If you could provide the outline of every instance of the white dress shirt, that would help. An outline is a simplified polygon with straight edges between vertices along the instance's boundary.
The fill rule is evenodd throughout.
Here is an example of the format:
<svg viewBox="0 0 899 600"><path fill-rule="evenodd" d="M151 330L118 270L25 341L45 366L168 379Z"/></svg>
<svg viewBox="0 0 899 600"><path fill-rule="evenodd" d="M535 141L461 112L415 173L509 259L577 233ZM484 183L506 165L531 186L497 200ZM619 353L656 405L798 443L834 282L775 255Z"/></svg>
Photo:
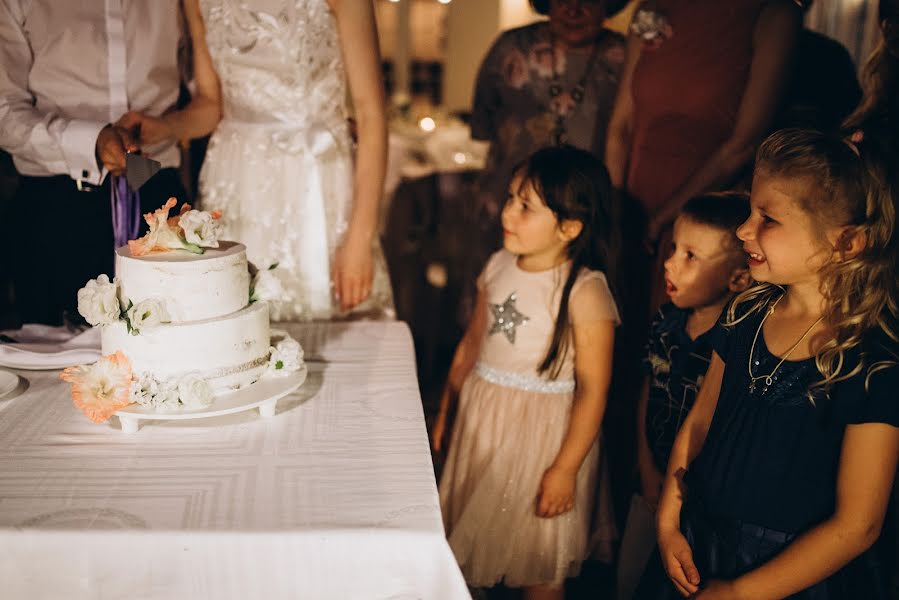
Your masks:
<svg viewBox="0 0 899 600"><path fill-rule="evenodd" d="M0 0L0 147L12 154L17 170L23 175L43 176L64 174L87 183L100 184L106 172L97 163L94 144L103 126L116 121L130 109L158 116L174 105L179 93L178 46L181 33L179 0ZM160 161L165 166L178 166L181 157L174 141L141 149L144 154Z"/></svg>

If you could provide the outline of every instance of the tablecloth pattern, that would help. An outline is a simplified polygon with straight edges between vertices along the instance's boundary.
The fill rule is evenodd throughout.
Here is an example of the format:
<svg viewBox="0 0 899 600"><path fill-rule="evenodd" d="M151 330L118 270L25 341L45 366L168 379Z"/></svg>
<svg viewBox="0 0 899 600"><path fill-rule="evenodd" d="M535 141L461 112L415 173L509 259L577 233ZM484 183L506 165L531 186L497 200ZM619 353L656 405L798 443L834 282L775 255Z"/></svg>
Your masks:
<svg viewBox="0 0 899 600"><path fill-rule="evenodd" d="M310 376L298 391L279 401L276 416L265 420L253 411L204 420L147 422L137 434L122 434L115 419L104 425L92 424L74 408L58 372L19 372L30 381L26 392L0 404L0 596L8 598L242 598L454 599L470 597L444 536L417 383L410 335L405 325L397 322L356 322L291 325L286 327L304 346Z"/></svg>

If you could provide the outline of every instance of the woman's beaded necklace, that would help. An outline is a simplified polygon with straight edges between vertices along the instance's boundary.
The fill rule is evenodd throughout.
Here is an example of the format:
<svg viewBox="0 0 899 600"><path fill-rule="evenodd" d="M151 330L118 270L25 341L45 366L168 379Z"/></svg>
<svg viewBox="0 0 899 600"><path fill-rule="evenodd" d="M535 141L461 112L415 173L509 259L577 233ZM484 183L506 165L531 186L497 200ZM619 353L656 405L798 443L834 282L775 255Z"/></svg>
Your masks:
<svg viewBox="0 0 899 600"><path fill-rule="evenodd" d="M552 134L552 141L554 145L559 146L567 143L567 134L565 126L567 115L581 104L585 96L586 84L598 58L599 50L603 36L593 42L592 49L582 75L571 89L569 93L574 105L567 113L562 110L555 101L564 92L560 80L560 74L557 69L555 53L556 45L554 36L550 32L550 49L552 72L552 79L549 87L550 103L550 110L555 114L555 124Z"/></svg>

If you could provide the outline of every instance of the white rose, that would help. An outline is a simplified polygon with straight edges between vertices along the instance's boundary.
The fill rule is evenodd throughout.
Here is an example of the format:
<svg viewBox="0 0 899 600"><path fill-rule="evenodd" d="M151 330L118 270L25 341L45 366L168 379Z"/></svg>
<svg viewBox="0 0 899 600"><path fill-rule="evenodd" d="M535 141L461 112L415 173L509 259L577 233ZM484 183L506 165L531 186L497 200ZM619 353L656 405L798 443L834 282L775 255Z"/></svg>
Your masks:
<svg viewBox="0 0 899 600"><path fill-rule="evenodd" d="M267 374L279 377L282 377L299 370L303 363L304 353L300 344L292 338L286 337L270 349L270 358L267 370Z"/></svg>
<svg viewBox="0 0 899 600"><path fill-rule="evenodd" d="M254 300L275 301L273 302L282 301L285 297L285 290L281 281L275 274L272 269L266 270L258 271L253 280L252 286L253 290L252 299Z"/></svg>
<svg viewBox="0 0 899 600"><path fill-rule="evenodd" d="M110 324L120 319L121 310L117 294L117 285L109 281L108 276L104 274L89 282L77 292L78 310L88 323L94 326Z"/></svg>
<svg viewBox="0 0 899 600"><path fill-rule="evenodd" d="M223 232L223 227L219 219L216 219L210 212L204 211L191 210L180 216L179 225L184 232L184 235L187 242L203 247L208 247L217 248L219 245L218 240Z"/></svg>
<svg viewBox="0 0 899 600"><path fill-rule="evenodd" d="M181 378L178 383L178 393L180 401L184 408L193 409L206 407L212 403L213 399L212 391L206 380L194 373L189 373Z"/></svg>
<svg viewBox="0 0 899 600"><path fill-rule="evenodd" d="M132 332L138 332L145 329L150 329L170 320L170 318L163 302L159 299L152 298L141 301L137 304L132 306L127 312L127 317L131 326Z"/></svg>

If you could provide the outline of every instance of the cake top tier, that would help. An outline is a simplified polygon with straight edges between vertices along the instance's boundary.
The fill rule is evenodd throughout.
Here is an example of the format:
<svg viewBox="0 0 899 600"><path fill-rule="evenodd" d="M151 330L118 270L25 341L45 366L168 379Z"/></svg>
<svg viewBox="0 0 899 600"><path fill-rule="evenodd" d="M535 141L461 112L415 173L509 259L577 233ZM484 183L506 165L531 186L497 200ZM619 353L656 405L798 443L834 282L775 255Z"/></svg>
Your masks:
<svg viewBox="0 0 899 600"><path fill-rule="evenodd" d="M245 246L239 243L222 241L217 248L207 248L202 255L180 250L149 254L134 257L128 247L119 248L116 253L116 277L119 287L120 300L124 306L151 299L162 301L171 322L190 322L225 316L244 308L249 302L250 278Z"/></svg>

